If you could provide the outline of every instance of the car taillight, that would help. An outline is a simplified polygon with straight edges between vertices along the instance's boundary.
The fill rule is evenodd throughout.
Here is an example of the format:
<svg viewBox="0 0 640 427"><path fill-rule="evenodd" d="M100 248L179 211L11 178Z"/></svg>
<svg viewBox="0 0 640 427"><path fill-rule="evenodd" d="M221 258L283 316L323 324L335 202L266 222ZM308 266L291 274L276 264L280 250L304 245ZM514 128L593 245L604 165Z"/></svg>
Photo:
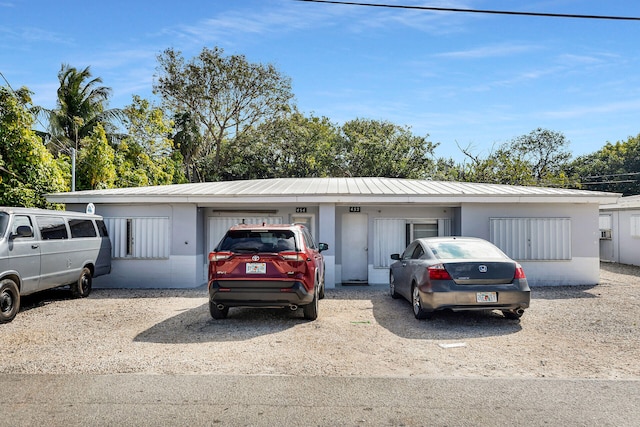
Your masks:
<svg viewBox="0 0 640 427"><path fill-rule="evenodd" d="M209 261L212 262L218 261L225 260L231 257L232 256L232 252L211 252L209 255Z"/></svg>
<svg viewBox="0 0 640 427"><path fill-rule="evenodd" d="M438 264L427 267L429 274L429 280L451 280L451 277L445 268L443 264Z"/></svg>
<svg viewBox="0 0 640 427"><path fill-rule="evenodd" d="M526 277L524 271L522 267L519 263L516 263L516 268L514 276L514 279L525 279Z"/></svg>
<svg viewBox="0 0 640 427"><path fill-rule="evenodd" d="M290 261L305 261L306 259L306 254L302 253L294 252L280 252L280 256L284 259Z"/></svg>

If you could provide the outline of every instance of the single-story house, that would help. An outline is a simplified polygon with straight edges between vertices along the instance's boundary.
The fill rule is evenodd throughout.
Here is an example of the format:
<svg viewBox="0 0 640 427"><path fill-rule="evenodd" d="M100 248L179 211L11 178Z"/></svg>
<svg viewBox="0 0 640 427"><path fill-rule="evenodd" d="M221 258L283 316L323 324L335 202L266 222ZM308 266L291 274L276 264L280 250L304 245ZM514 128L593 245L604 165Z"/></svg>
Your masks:
<svg viewBox="0 0 640 427"><path fill-rule="evenodd" d="M619 198L617 203L605 204L600 207L600 218L599 222L600 230L600 254L601 260L620 263L640 266L640 196L632 196Z"/></svg>
<svg viewBox="0 0 640 427"><path fill-rule="evenodd" d="M454 235L474 236L489 240L522 264L532 285L596 284L599 280L599 205L617 202L619 194L579 190L487 184L363 177L359 178L295 178L216 182L98 190L51 194L46 197L50 202L65 204L68 210L83 211L90 202L105 219L113 245L111 275L96 279L94 287L180 288L201 286L206 283L208 254L217 244L229 226L239 223L305 223L317 240L329 244L329 250L324 252L326 267L326 285L329 289L337 284L388 284L391 253L400 253L412 239L423 236Z"/></svg>

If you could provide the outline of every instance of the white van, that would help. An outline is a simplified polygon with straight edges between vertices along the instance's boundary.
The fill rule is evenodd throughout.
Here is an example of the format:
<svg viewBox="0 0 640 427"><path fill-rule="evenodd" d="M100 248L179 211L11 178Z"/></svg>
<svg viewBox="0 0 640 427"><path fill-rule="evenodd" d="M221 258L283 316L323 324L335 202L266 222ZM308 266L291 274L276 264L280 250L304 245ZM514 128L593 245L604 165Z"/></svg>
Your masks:
<svg viewBox="0 0 640 427"><path fill-rule="evenodd" d="M101 216L81 213L28 208L0 207L0 323L11 322L19 310L21 296L56 287L70 285L73 296L79 298L89 295L92 285L92 278L111 273L111 245L105 225Z"/></svg>

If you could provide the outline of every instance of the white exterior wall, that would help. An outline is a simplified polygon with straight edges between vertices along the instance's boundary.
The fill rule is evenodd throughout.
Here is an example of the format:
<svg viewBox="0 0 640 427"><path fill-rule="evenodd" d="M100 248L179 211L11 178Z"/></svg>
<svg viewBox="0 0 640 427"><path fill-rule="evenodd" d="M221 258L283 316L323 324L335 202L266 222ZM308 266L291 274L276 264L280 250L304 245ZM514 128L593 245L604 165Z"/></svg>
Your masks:
<svg viewBox="0 0 640 427"><path fill-rule="evenodd" d="M518 260L522 265L530 285L536 286L563 285L593 285L599 282L599 207L595 204L489 204L485 205L469 204L463 204L461 211L462 235L477 237L490 240L489 218L571 218L571 260L534 261Z"/></svg>
<svg viewBox="0 0 640 427"><path fill-rule="evenodd" d="M530 285L555 285L596 284L599 280L599 249L598 204L512 203L464 203L458 207L415 205L359 205L360 213L367 216L368 231L367 278L369 284L387 284L389 275L387 267L376 267L374 262L375 222L377 218L419 219L430 220L447 219L451 220L451 234L480 237L489 240L489 218L510 217L566 217L571 219L571 259L567 261L522 261ZM209 218L215 215L225 216L224 210L234 210L232 216L240 215L244 208L247 215L262 207L254 205L225 205L218 210L212 206L201 207L194 203L174 204L96 204L96 213L105 217L167 217L170 221L170 251L168 259L113 259L111 274L97 278L94 283L95 288L189 288L206 284L209 246L208 229ZM268 209L278 211L274 214L289 223L296 214L296 208L303 207L307 209L306 215L313 218L314 236L317 241L329 244L329 250L324 252L326 270L325 283L328 289L342 282L342 235L350 232L342 228L341 217L349 212L349 204L301 202L295 205L269 205ZM619 243L629 246L620 262L639 264L640 239L628 239L627 243L621 238ZM84 211L85 205L67 205L68 210ZM630 234L619 226L620 233ZM630 221L621 219L621 223Z"/></svg>
<svg viewBox="0 0 640 427"><path fill-rule="evenodd" d="M164 204L156 205L110 205L96 204L96 214L106 217L133 218L164 217L169 218L169 258L157 259L112 259L112 269L111 274L95 278L93 284L94 288L190 288L202 285L206 282L198 262L202 258L202 251L197 234L197 206L191 204L169 205ZM84 211L84 206L76 205L68 205L67 210Z"/></svg>
<svg viewBox="0 0 640 427"><path fill-rule="evenodd" d="M607 247L607 252L610 258L605 260L627 264L640 266L640 237L632 235L632 231L631 227L632 217L640 216L640 209L629 209L627 210L603 210L600 214L610 214L612 217L612 239L606 242L611 247Z"/></svg>

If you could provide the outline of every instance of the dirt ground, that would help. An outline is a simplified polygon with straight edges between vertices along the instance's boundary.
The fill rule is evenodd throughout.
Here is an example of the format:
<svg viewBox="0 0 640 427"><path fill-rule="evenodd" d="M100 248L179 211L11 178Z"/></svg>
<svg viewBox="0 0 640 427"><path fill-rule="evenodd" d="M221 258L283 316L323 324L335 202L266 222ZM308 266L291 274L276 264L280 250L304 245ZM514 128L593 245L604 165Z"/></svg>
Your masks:
<svg viewBox="0 0 640 427"><path fill-rule="evenodd" d="M391 299L386 287L342 287L327 290L326 298L320 301L320 317L314 322L303 321L301 312L260 309L231 309L226 320L213 320L208 313L207 289L182 290L96 290L86 299L72 300L68 290L56 290L23 299L23 308L14 321L0 326L0 373L66 373L225 374L396 377L455 377L640 379L640 267L602 263L600 284L596 286L533 288L531 306L520 320L507 320L498 312L443 313L428 321L415 320L408 301Z"/></svg>

